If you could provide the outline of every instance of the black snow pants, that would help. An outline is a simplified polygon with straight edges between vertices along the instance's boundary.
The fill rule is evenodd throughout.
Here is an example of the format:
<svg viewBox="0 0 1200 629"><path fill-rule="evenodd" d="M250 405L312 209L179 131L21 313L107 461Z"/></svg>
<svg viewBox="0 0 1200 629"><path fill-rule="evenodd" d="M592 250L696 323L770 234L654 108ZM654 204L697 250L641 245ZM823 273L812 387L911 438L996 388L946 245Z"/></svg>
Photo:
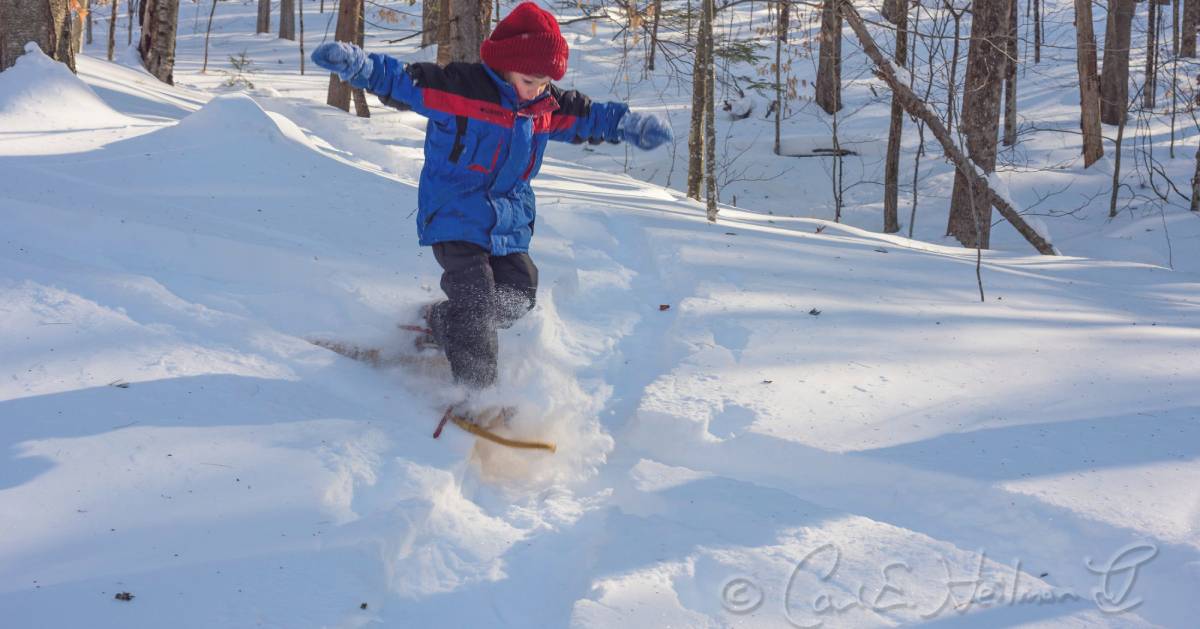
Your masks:
<svg viewBox="0 0 1200 629"><path fill-rule="evenodd" d="M436 259L443 269L441 287L447 299L435 304L430 313L429 324L438 343L447 356L456 382L472 388L484 388L494 384L497 376L498 329L506 328L535 306L538 271L528 254L520 253L497 257L476 244L460 241L436 243L432 247Z"/></svg>

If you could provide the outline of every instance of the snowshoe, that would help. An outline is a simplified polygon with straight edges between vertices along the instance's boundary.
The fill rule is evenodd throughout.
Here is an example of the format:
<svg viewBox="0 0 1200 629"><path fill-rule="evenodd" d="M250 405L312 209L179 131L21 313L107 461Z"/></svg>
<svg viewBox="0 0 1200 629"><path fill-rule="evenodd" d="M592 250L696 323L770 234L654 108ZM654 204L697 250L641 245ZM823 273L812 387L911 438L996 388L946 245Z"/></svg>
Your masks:
<svg viewBox="0 0 1200 629"><path fill-rule="evenodd" d="M434 439L439 437L447 423L452 423L461 429L478 437L497 444L516 449L537 449L555 453L556 445L552 443L512 439L499 435L496 430L507 428L516 413L516 408L504 407L471 412L465 409L463 404L455 404L447 408L433 434Z"/></svg>

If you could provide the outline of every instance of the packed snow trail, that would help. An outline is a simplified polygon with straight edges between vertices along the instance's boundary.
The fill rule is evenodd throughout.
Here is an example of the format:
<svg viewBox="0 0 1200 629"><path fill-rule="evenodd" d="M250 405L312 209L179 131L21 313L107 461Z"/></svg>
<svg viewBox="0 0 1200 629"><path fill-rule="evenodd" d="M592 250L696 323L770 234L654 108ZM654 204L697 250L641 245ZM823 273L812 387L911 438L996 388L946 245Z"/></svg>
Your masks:
<svg viewBox="0 0 1200 629"><path fill-rule="evenodd" d="M35 56L35 72L0 75L0 105L50 92L60 99L99 99L137 124L105 129L77 111L27 125L36 99L0 118L41 134L0 137L5 226L0 273L0 612L16 626L779 626L793 623L867 627L911 623L974 626L1185 626L1200 610L1193 594L1200 582L1200 458L1197 276L1150 265L987 252L982 264L989 301L978 302L973 253L828 223L724 208L718 224L707 224L701 207L657 186L571 165L572 147L555 151L537 185L540 213L534 255L543 273L538 308L501 336L503 378L494 399L521 404L530 427L549 431L561 447L552 457L480 447L463 432L428 436L451 392L431 373L371 368L315 347L307 339L323 336L389 348L404 341L394 325L437 294L438 265L416 245L412 219L422 122L412 114L381 111L369 122L269 89L209 100L201 90L160 86L133 70L83 56L80 79ZM1154 548L1122 602L1107 604L1097 567L1141 546ZM813 609L822 594L847 607L836 616ZM991 597L970 589L948 584L972 579L990 585ZM1107 614L1102 606L1138 602L1132 611Z"/></svg>

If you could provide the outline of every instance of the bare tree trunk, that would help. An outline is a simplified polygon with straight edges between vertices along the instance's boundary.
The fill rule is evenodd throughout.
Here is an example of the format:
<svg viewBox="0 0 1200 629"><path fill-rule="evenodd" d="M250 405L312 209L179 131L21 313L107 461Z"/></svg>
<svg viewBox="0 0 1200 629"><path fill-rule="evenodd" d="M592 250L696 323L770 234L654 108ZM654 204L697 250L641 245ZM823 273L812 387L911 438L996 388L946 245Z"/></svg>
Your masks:
<svg viewBox="0 0 1200 629"><path fill-rule="evenodd" d="M73 5L69 2L68 22L68 27L70 35L69 42L71 49L72 56L77 56L81 51L83 43L83 13L70 9Z"/></svg>
<svg viewBox="0 0 1200 629"><path fill-rule="evenodd" d="M1077 44L1077 66L1081 103L1081 129L1083 137L1083 155L1085 168L1091 165L1103 156L1100 111L1100 94L1096 63L1096 45L1093 27L1091 0L1074 0Z"/></svg>
<svg viewBox="0 0 1200 629"><path fill-rule="evenodd" d="M844 205L844 198L843 173L844 161L840 145L839 134L839 113L835 111L831 116L831 138L833 157L830 174L830 180L835 208L834 221L840 223ZM839 2L850 0L837 0Z"/></svg>
<svg viewBox="0 0 1200 629"><path fill-rule="evenodd" d="M688 145L688 169L687 196L700 201L704 169L705 133L705 107L707 54L703 34L697 34L693 59L693 82L692 105ZM700 28L703 29L703 10Z"/></svg>
<svg viewBox="0 0 1200 629"><path fill-rule="evenodd" d="M1132 20L1136 0L1108 0L1109 12L1107 20L1105 45L1100 84L1101 102L1101 121L1108 124L1118 124L1127 116L1129 75L1129 58Z"/></svg>
<svg viewBox="0 0 1200 629"><path fill-rule="evenodd" d="M203 61L201 73L206 73L208 58L209 42L213 20L217 4L217 0L213 0L208 19L205 38Z"/></svg>
<svg viewBox="0 0 1200 629"><path fill-rule="evenodd" d="M718 216L715 168L715 149L716 141L714 103L715 99L715 76L713 23L715 16L715 0L704 0L703 8L702 35L705 40L705 48L706 52L704 61L705 71L705 166L707 213L707 220L715 222Z"/></svg>
<svg viewBox="0 0 1200 629"><path fill-rule="evenodd" d="M118 10L119 0L112 0L111 12L108 35L107 48L107 60L112 61L114 57L115 43L115 33L118 14ZM133 0L127 0L129 3Z"/></svg>
<svg viewBox="0 0 1200 629"><path fill-rule="evenodd" d="M959 128L965 137L968 152L973 163L987 173L994 172L1002 83L1006 64L1004 52L1008 29L1009 3L1014 0L981 0L974 4L967 66L964 80L963 99ZM960 170L956 172L947 232L968 248L989 248L992 203L986 189L980 189L969 175Z"/></svg>
<svg viewBox="0 0 1200 629"><path fill-rule="evenodd" d="M142 34L139 44L139 51L145 67L149 72L165 83L173 85L173 68L175 57L175 48L179 9L179 0L144 0L145 4Z"/></svg>
<svg viewBox="0 0 1200 629"><path fill-rule="evenodd" d="M1033 0L1034 4L1034 60L1035 64L1040 63L1042 38L1043 34L1041 14L1041 0Z"/></svg>
<svg viewBox="0 0 1200 629"><path fill-rule="evenodd" d="M774 154L779 155L781 151L781 123L785 108L786 96L786 91L783 79L782 66L783 66L782 53L783 46L787 43L788 33L790 26L790 8L786 1L779 1L776 38L775 71L776 112L775 121Z"/></svg>
<svg viewBox="0 0 1200 629"><path fill-rule="evenodd" d="M1157 77L1157 55L1160 15L1159 0L1148 0L1148 17L1146 55L1145 84L1143 91L1143 107L1148 110L1153 110L1156 103Z"/></svg>
<svg viewBox="0 0 1200 629"><path fill-rule="evenodd" d="M1196 155L1196 165L1192 181L1192 189L1190 205L1190 210L1194 212L1200 212L1200 149L1198 149Z"/></svg>
<svg viewBox="0 0 1200 629"><path fill-rule="evenodd" d="M270 30L270 10L271 4L270 0L258 0L256 29L256 33L268 33Z"/></svg>
<svg viewBox="0 0 1200 629"><path fill-rule="evenodd" d="M916 215L919 204L920 165L925 152L925 121L918 117L917 124L918 143L913 166L911 190L910 213L907 235L910 239L914 237ZM926 82L925 92L921 99L922 103L928 103L933 89L935 76L934 59L937 49L932 46L926 46L928 57L926 64L928 75ZM917 59L916 54L918 47L914 42L911 53L909 66L914 72L917 67ZM913 25L914 39L918 36L921 16L921 11L915 12ZM909 77L909 90L915 89L915 75L910 72ZM940 18L934 17L934 24L935 29L940 23Z"/></svg>
<svg viewBox="0 0 1200 629"><path fill-rule="evenodd" d="M279 11L280 11L279 28L279 39L295 40L295 2L298 0L280 0Z"/></svg>
<svg viewBox="0 0 1200 629"><path fill-rule="evenodd" d="M840 0L824 0L822 6L822 20L821 24L818 72L816 79L816 88L815 100L827 114L832 114L841 109L840 88L842 17L834 4Z"/></svg>
<svg viewBox="0 0 1200 629"><path fill-rule="evenodd" d="M67 0L39 0L33 3L26 0L0 0L0 72L11 67L21 55L25 54L25 44L34 41L48 57L66 64L74 73L75 63L71 40L71 18Z"/></svg>
<svg viewBox="0 0 1200 629"><path fill-rule="evenodd" d="M899 173L900 152L903 134L903 110L895 94L893 92L885 169L884 196L884 233L895 233L899 231L898 213ZM896 43L894 58L899 67L904 67L907 56L907 21L908 15L907 0L884 0L884 16L896 25Z"/></svg>
<svg viewBox="0 0 1200 629"><path fill-rule="evenodd" d="M305 34L304 19L304 12L303 8L304 4L304 0L299 0L298 4L299 14L299 23L300 35L299 42L300 64L300 71L301 75L305 75L305 65L306 59L304 41Z"/></svg>
<svg viewBox="0 0 1200 629"><path fill-rule="evenodd" d="M365 30L365 0L357 0L357 14L354 29L354 41L360 48L364 46ZM352 94L356 115L363 118L370 118L370 111L366 99L364 90L361 88L353 88Z"/></svg>
<svg viewBox="0 0 1200 629"><path fill-rule="evenodd" d="M452 4L451 0L437 0L438 4L437 21L438 19L437 36L437 50L436 63L440 66L444 66L453 60L453 53L451 39Z"/></svg>
<svg viewBox="0 0 1200 629"><path fill-rule="evenodd" d="M86 20L86 25L85 34L86 44L91 45L93 42L93 25L92 4L92 0L86 0L85 6Z"/></svg>
<svg viewBox="0 0 1200 629"><path fill-rule="evenodd" d="M945 5L951 14L954 21L954 34L950 70L948 81L946 114L947 118L947 127L954 127L957 108L957 68L960 55L961 27L962 18L966 9L956 11L953 7L952 0L944 0Z"/></svg>
<svg viewBox="0 0 1200 629"><path fill-rule="evenodd" d="M1172 54L1177 57L1180 53L1180 0L1172 0Z"/></svg>
<svg viewBox="0 0 1200 629"><path fill-rule="evenodd" d="M349 43L353 43L357 40L355 32L358 18L358 8L362 0L339 0L337 23L335 31L335 40ZM330 73L327 95L327 104L349 112L350 107L351 91L349 85L341 81L336 74Z"/></svg>
<svg viewBox="0 0 1200 629"><path fill-rule="evenodd" d="M1041 253L1048 255L1056 255L1053 245L1027 223L1005 198L991 189L987 179L978 173L970 159L954 142L947 128L937 116L912 89L897 78L895 70L874 41L861 17L850 2L842 1L839 6L850 27L859 39L864 52L874 63L880 77L898 97L905 111L923 121L941 145L946 156L955 164L958 173L962 173L972 180L974 188L987 192L990 204L995 206L1004 218Z"/></svg>
<svg viewBox="0 0 1200 629"><path fill-rule="evenodd" d="M647 71L654 71L656 51L658 44L658 34L662 4L662 0L654 0L653 7L654 12L647 63ZM499 0L497 0L497 6L499 6Z"/></svg>
<svg viewBox="0 0 1200 629"><path fill-rule="evenodd" d="M1006 38L1005 54L1004 107L1004 123L1003 146L1014 146L1017 140L1017 57L1018 9L1018 0L1009 0L1010 10L1008 20L1008 34Z"/></svg>
<svg viewBox="0 0 1200 629"><path fill-rule="evenodd" d="M1192 58L1196 56L1196 40L1197 26L1200 21L1200 0L1183 0L1184 7L1180 29L1180 37L1179 56Z"/></svg>
<svg viewBox="0 0 1200 629"><path fill-rule="evenodd" d="M422 30L420 47L424 48L437 43L439 0L422 0Z"/></svg>
<svg viewBox="0 0 1200 629"><path fill-rule="evenodd" d="M127 46L132 46L132 35L135 10L135 4L139 0L127 0L127 11L128 15L127 34Z"/></svg>
<svg viewBox="0 0 1200 629"><path fill-rule="evenodd" d="M692 8L693 10L692 0L687 0L685 15L686 15L685 40L685 44L690 43L690 38L693 30L692 23Z"/></svg>
<svg viewBox="0 0 1200 629"><path fill-rule="evenodd" d="M1111 181L1110 203L1109 218L1117 217L1117 204L1119 196L1123 138L1126 125L1126 117L1122 117L1118 123L1118 131L1115 143L1114 150L1113 171Z"/></svg>
<svg viewBox="0 0 1200 629"><path fill-rule="evenodd" d="M453 18L450 22L450 41L451 55L450 62L479 62L479 48L489 31L491 0L450 0L451 7L450 12Z"/></svg>
<svg viewBox="0 0 1200 629"><path fill-rule="evenodd" d="M905 28L899 25L907 23L907 14L908 4L907 0L883 0L881 7L881 15L889 22L895 25L900 29Z"/></svg>

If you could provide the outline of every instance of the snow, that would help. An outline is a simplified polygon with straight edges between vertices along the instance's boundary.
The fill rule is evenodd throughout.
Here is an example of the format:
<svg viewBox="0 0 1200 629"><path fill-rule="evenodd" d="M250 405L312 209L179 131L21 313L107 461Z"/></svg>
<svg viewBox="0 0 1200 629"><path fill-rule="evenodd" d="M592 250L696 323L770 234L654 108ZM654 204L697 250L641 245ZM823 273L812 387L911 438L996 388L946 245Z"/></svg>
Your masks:
<svg viewBox="0 0 1200 629"><path fill-rule="evenodd" d="M1130 208L1109 224L1105 195L1076 211L1035 216L1039 196L1068 180L1093 188L1111 174L1080 167L998 174L990 178L1065 255L1040 257L1003 224L980 262L986 300L979 301L975 254L941 238L949 170L927 156L919 240L878 233L865 185L850 191L845 225L827 221L828 158L775 157L766 120L718 121L729 148L751 172L788 173L741 188L715 224L667 182L672 150L627 155L624 147L552 146L538 182L539 216L533 254L542 274L537 309L501 335L501 383L483 402L516 405L513 433L558 443L556 455L492 447L454 428L431 440L440 409L459 396L439 362L376 369L310 343L333 340L394 352L411 341L396 325L438 295L439 266L417 243L413 219L425 120L372 104L372 119L358 119L324 105L325 73L299 74L296 44L253 33L254 4L219 3L207 73L201 74L203 6L184 3L175 87L160 84L124 56L107 63L102 37L78 59L79 76L33 51L0 79L0 493L0 611L7 627L365 626L884 626L925 623L969 626L1186 627L1200 610L1200 422L1198 223L1187 211ZM568 87L670 113L675 129L686 129L687 96L620 76L608 26L574 25ZM847 181L873 176L887 101L866 105L842 129ZM825 146L828 122L806 113L786 122L787 154ZM256 61L253 90L225 86L228 57L243 52ZM1021 141L1035 161L1074 149L1040 132ZM389 33L371 32L367 46L417 60L433 53L381 42ZM1052 115L1062 96L1029 88L1020 96ZM323 16L307 2L308 49L318 41Z"/></svg>
<svg viewBox="0 0 1200 629"><path fill-rule="evenodd" d="M0 100L0 128L5 129L0 145L6 153L25 154L61 153L72 150L85 151L97 148L130 127L148 127L146 122L116 111L97 96L93 89L73 74L66 66L47 57L32 41L12 68L0 74L0 93L6 96ZM49 133L58 137L52 142L45 141ZM88 112L86 116L79 116L80 111Z"/></svg>

